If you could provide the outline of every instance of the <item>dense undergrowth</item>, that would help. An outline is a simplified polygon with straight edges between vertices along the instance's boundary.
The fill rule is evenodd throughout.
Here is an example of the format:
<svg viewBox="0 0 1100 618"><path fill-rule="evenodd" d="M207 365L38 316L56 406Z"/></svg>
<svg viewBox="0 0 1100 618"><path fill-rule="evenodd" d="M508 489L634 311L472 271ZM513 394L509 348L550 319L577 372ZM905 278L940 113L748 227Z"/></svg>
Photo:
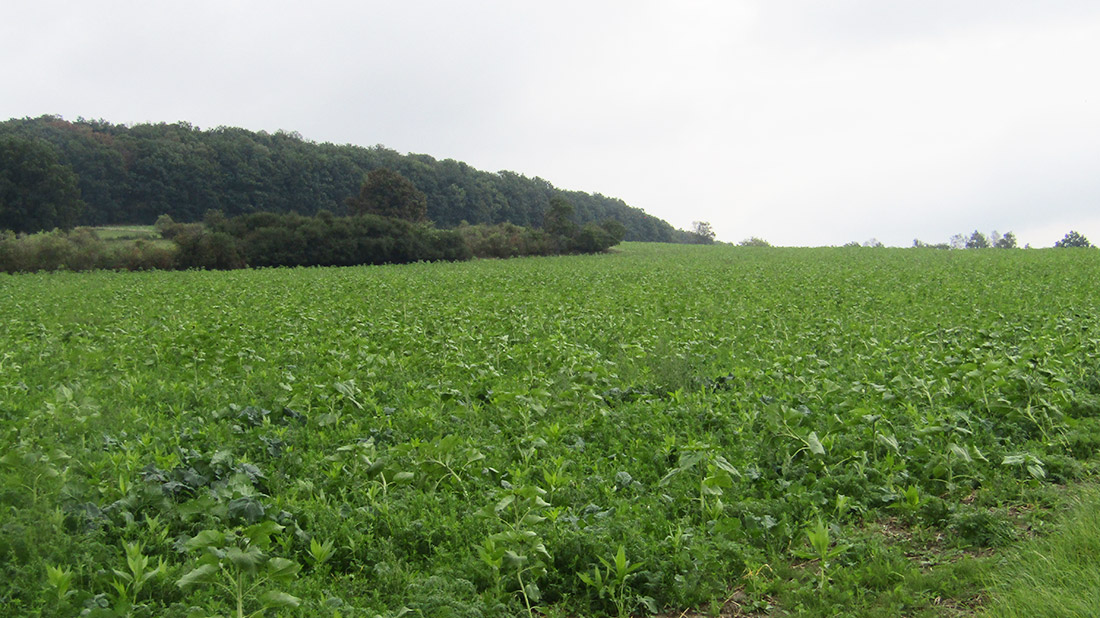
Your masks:
<svg viewBox="0 0 1100 618"><path fill-rule="evenodd" d="M944 615L945 600L964 608L981 573L983 548L1012 545L1027 525L1041 526L1059 485L1091 476L1100 439L1100 314L1095 287L1100 265L1090 253L1070 251L959 252L841 249L768 249L627 244L618 254L380 267L212 272L98 272L0 276L0 601L10 615L173 616L225 615L398 616L622 615L699 610L832 615Z"/></svg>

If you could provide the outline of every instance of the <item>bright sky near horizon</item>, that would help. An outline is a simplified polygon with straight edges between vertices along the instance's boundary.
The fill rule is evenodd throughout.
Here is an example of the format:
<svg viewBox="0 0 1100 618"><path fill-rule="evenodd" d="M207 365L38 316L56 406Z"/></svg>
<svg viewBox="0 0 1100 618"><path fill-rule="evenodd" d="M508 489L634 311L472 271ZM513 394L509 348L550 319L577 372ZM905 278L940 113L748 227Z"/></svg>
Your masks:
<svg viewBox="0 0 1100 618"><path fill-rule="evenodd" d="M720 240L735 242L754 235L778 245L835 245L875 238L889 245L944 242L954 233L1013 231L1022 245L1050 246L1072 228L1100 243L1100 3L1093 0L730 0L521 2L496 0L462 3L439 0L287 2L283 1L71 2L6 1L0 28L0 119L56 114L126 123L186 121L205 129L223 125L273 132L282 128L314 141L372 145L460 160L487 171L508 170L544 178L558 187L612 195L685 229L695 220L710 221Z"/></svg>

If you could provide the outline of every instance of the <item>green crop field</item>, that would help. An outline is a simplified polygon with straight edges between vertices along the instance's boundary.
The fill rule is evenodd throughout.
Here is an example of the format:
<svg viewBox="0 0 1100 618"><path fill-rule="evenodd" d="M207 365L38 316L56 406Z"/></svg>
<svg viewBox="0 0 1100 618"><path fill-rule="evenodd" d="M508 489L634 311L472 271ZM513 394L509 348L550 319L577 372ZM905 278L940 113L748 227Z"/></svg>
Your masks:
<svg viewBox="0 0 1100 618"><path fill-rule="evenodd" d="M1100 252L1081 250L950 251L873 249L784 249L629 244L607 255L360 268L0 275L0 608L9 616L223 616L424 617L693 615L956 616L975 613L998 555L1051 524L1067 491L1094 476L1100 424Z"/></svg>

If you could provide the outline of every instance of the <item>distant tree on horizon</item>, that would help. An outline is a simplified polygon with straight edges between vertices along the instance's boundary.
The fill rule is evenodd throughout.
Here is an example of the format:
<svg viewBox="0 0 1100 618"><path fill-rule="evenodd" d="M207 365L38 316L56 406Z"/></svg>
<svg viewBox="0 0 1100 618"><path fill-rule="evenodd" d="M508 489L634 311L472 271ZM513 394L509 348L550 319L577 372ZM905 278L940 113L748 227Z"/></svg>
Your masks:
<svg viewBox="0 0 1100 618"><path fill-rule="evenodd" d="M988 248L991 246L988 238L978 230L975 230L966 241L965 248L970 249L983 249Z"/></svg>
<svg viewBox="0 0 1100 618"><path fill-rule="evenodd" d="M706 221L694 221L690 232L697 240L698 244L711 244L715 242L716 235L710 222Z"/></svg>
<svg viewBox="0 0 1100 618"><path fill-rule="evenodd" d="M1014 233L1010 231L993 242L993 247L1001 249L1014 249L1018 247L1016 237Z"/></svg>
<svg viewBox="0 0 1100 618"><path fill-rule="evenodd" d="M1092 243L1083 235L1076 231L1069 231L1062 240L1056 242L1054 246L1056 248L1089 248L1093 247Z"/></svg>
<svg viewBox="0 0 1100 618"><path fill-rule="evenodd" d="M753 236L739 242L737 246L748 247L771 247L772 245L767 241L763 239L758 237Z"/></svg>

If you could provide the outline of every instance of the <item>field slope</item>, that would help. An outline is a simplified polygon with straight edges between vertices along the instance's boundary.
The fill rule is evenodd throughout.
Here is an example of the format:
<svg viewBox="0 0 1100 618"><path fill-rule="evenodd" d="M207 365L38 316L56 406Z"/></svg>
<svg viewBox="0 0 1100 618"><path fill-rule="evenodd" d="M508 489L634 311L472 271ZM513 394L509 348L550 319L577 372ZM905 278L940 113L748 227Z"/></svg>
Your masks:
<svg viewBox="0 0 1100 618"><path fill-rule="evenodd" d="M868 249L769 249L629 244L607 255L361 268L19 275L0 278L0 601L9 615L178 616L200 615L393 616L627 615L686 610L816 615L959 615L977 604L988 553L1044 526L1062 485L1091 478L1100 436L1100 260L1088 250L951 251Z"/></svg>

